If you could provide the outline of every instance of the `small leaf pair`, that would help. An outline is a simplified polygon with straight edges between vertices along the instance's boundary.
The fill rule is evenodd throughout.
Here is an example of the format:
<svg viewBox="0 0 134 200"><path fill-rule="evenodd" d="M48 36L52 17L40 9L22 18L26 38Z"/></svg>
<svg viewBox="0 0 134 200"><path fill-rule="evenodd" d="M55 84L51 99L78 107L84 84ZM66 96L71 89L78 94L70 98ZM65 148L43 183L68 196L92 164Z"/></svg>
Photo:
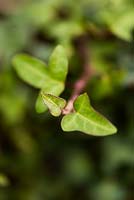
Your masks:
<svg viewBox="0 0 134 200"><path fill-rule="evenodd" d="M59 45L55 48L55 49L50 57L49 61L48 66L43 62L33 57L23 54L16 55L13 60L13 64L15 69L17 73L22 79L23 80L34 87L38 88L41 90L37 99L36 104L36 110L39 114L47 110L47 107L43 105L42 100L40 95L42 91L46 93L52 94L56 96L58 96L63 92L65 85L65 81L68 70L68 60L63 47Z"/></svg>
<svg viewBox="0 0 134 200"><path fill-rule="evenodd" d="M88 95L85 93L77 97L77 98L74 103L74 112L66 115L63 118L61 122L61 126L64 131L80 131L90 135L98 136L102 136L109 135L115 133L116 133L117 130L115 126L114 126L105 118L93 109L90 103L90 101ZM42 97L44 102L48 107L50 111L50 113L54 116L59 116L61 113L63 108L65 108L66 102L64 99L47 94L42 93Z"/></svg>

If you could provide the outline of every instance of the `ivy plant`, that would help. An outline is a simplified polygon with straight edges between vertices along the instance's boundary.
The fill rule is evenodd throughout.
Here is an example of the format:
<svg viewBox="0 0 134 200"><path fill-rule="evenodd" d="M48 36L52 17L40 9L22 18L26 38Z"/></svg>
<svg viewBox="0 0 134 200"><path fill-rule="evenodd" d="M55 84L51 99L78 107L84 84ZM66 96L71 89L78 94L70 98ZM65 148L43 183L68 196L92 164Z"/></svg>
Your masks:
<svg viewBox="0 0 134 200"><path fill-rule="evenodd" d="M68 59L64 48L59 44L54 50L51 55L49 60L48 65L40 60L25 54L20 54L16 55L13 59L13 64L14 68L21 79L36 88L40 89L38 97L36 103L36 111L39 113L45 112L48 108L52 115L56 117L62 115L61 128L62 126L63 131L80 131L87 134L97 136L101 136L110 135L116 133L117 131L116 127L109 121L104 117L92 108L89 98L87 94L88 93L78 94L82 92L80 90L77 95L72 95L71 99L67 102L64 98L59 97L65 88L65 82L68 70ZM76 84L76 87L80 87L82 91L81 80Z"/></svg>

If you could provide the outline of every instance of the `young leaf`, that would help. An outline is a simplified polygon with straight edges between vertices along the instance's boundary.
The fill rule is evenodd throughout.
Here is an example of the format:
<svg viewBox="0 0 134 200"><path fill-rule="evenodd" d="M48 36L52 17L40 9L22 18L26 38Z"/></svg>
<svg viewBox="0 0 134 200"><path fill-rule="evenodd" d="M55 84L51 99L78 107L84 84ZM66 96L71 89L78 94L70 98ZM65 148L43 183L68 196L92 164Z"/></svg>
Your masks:
<svg viewBox="0 0 134 200"><path fill-rule="evenodd" d="M114 20L110 27L113 33L114 33L119 37L128 41L131 41L133 39L132 32L134 25L134 11L129 10L125 12L121 15L122 16L116 18L116 20Z"/></svg>
<svg viewBox="0 0 134 200"><path fill-rule="evenodd" d="M50 57L49 64L49 70L52 77L57 80L64 82L68 71L68 61L66 57L66 54L64 48L60 45L58 45L55 49Z"/></svg>
<svg viewBox="0 0 134 200"><path fill-rule="evenodd" d="M30 56L24 55L26 54L21 54L14 57L13 62L14 67L19 76L26 82L37 88L40 88L43 92L55 95L55 96L59 96L63 91L65 86L64 85L64 84L68 69L68 61L63 47L59 45L54 50L51 57L50 56L49 66L50 67L46 68L46 65L41 61ZM47 110L43 103L39 93L39 95L36 102L36 110L39 114Z"/></svg>
<svg viewBox="0 0 134 200"><path fill-rule="evenodd" d="M63 99L59 97L57 97L53 95L44 93L45 92L41 92L41 95L43 99L44 104L49 108L50 112L53 116L58 116L60 115L62 110L65 106L66 105L66 101Z"/></svg>
<svg viewBox="0 0 134 200"><path fill-rule="evenodd" d="M113 134L117 132L117 130L115 126L111 124L108 120L98 113L91 107L88 95L85 93L81 95L75 100L74 105L75 112L64 116L61 123L62 129L65 131L80 131L85 133L88 134L96 136L103 136Z"/></svg>
<svg viewBox="0 0 134 200"><path fill-rule="evenodd" d="M36 106L35 104L36 110L39 114L40 113L45 112L47 109L48 108L44 105L41 95L40 95L42 92L52 94L56 96L59 96L64 89L64 83L60 82L56 83L58 84L51 85L49 81L48 85L44 85L47 87L45 87L40 91L36 101Z"/></svg>
<svg viewBox="0 0 134 200"><path fill-rule="evenodd" d="M41 95L41 91L40 91L35 104L35 108L37 113L42 113L46 111L47 111L48 108L47 107L43 102L42 96Z"/></svg>
<svg viewBox="0 0 134 200"><path fill-rule="evenodd" d="M27 55L23 54L19 54L14 57L13 62L14 67L17 73L20 77L23 80L33 86L38 88L42 88L42 87L46 82L50 81L50 80L46 67L45 63L44 63L37 59Z"/></svg>

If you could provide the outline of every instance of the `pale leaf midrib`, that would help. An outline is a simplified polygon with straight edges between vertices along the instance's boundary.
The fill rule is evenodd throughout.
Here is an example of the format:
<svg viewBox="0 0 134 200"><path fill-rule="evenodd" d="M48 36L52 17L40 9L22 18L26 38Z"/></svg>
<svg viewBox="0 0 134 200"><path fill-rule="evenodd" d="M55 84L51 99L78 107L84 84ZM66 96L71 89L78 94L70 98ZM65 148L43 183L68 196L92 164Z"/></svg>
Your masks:
<svg viewBox="0 0 134 200"><path fill-rule="evenodd" d="M96 123L92 120L86 117L79 112L77 111L80 111L84 101L85 101L84 97L83 99L80 106L78 110L76 110L76 114L78 114L79 115L87 121L90 121L91 124L93 124L98 127L102 128L107 131L112 130L112 128L109 128L109 129L104 126L100 125L101 124ZM89 102L87 102L88 103L88 107L89 106L92 108ZM108 123L110 123L109 121ZM91 110L92 110L92 109L91 108ZM89 111L90 111L90 110L89 109Z"/></svg>
<svg viewBox="0 0 134 200"><path fill-rule="evenodd" d="M90 123L95 125L96 126L101 128L107 131L111 130L113 130L109 128L108 130L106 127L94 122L95 121L90 120L92 119L87 118L78 112L75 113L81 116L80 117L84 118L86 121L90 121Z"/></svg>
<svg viewBox="0 0 134 200"><path fill-rule="evenodd" d="M50 104L51 103L55 106L61 111L62 110L61 107L62 106L60 106L54 102L48 97L45 96L44 98L46 98L49 102L50 100ZM59 99L56 97L55 97L55 98ZM42 96L43 96L43 95L42 94Z"/></svg>
<svg viewBox="0 0 134 200"><path fill-rule="evenodd" d="M28 67L32 69L30 70L33 71L35 75L38 74L41 78L45 80L46 78L52 80L50 81L54 81L58 83L62 83L62 82L55 79L47 73L49 73L49 71L47 72L48 71L44 72L46 71L42 72L36 68L35 68L31 66ZM44 70L43 68L42 70ZM45 74L46 73L48 74Z"/></svg>
<svg viewBox="0 0 134 200"><path fill-rule="evenodd" d="M51 103L60 108L61 107L59 106L48 97L45 96L44 98L46 98L49 102L50 100L50 104ZM61 110L62 109L60 109L60 110Z"/></svg>

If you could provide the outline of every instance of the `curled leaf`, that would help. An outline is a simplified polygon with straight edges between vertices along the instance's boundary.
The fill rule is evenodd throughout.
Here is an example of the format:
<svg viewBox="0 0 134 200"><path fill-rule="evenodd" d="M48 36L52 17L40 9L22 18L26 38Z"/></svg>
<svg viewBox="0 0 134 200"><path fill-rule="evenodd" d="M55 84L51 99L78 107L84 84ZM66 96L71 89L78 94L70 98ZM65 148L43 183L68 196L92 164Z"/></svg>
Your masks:
<svg viewBox="0 0 134 200"><path fill-rule="evenodd" d="M53 96L55 95L48 94L41 92L41 95L43 99L44 104L48 107L50 112L53 116L57 116L61 115L62 110L65 106L66 105L66 101L63 99L59 97Z"/></svg>

